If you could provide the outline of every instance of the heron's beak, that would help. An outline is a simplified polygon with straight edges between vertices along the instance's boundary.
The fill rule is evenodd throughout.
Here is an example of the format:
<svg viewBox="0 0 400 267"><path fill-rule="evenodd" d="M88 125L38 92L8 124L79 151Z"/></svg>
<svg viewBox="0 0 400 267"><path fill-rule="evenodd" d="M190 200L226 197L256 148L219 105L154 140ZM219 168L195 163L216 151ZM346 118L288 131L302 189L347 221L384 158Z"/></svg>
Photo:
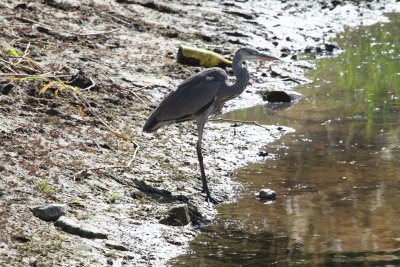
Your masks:
<svg viewBox="0 0 400 267"><path fill-rule="evenodd" d="M258 57L259 60L266 61L280 61L280 59L272 56L266 55L268 54L260 53Z"/></svg>

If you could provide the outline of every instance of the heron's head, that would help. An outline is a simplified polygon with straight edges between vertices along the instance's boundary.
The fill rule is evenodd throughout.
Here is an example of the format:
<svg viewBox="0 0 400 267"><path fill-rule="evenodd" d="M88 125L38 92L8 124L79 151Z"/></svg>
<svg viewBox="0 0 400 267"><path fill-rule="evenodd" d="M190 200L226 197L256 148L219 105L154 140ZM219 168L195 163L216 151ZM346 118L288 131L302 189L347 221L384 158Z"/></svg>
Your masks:
<svg viewBox="0 0 400 267"><path fill-rule="evenodd" d="M242 60L256 60L269 61L280 60L280 59L266 54L258 51L257 49L250 47L242 47L244 48L240 48L236 53Z"/></svg>

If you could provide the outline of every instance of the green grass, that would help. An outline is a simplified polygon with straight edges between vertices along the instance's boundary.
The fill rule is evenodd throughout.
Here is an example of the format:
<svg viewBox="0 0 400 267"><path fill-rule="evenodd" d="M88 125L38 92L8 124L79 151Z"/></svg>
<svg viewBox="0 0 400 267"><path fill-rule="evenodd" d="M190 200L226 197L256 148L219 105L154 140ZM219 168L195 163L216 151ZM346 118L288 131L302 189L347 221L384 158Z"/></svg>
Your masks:
<svg viewBox="0 0 400 267"><path fill-rule="evenodd" d="M50 193L50 192L52 189L51 185L49 184L48 179L45 179L41 181L36 183L36 186L37 190L38 190L44 193Z"/></svg>
<svg viewBox="0 0 400 267"><path fill-rule="evenodd" d="M117 193L107 194L105 192L104 196L106 197L106 202L110 204L112 204L116 203L116 201L120 199L120 197Z"/></svg>

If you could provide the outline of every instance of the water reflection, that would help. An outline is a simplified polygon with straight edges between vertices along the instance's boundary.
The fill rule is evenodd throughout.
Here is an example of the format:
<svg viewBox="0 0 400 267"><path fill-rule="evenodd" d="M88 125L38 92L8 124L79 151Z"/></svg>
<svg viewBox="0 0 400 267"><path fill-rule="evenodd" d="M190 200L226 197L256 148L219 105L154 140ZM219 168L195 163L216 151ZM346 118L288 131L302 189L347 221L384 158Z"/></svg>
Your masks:
<svg viewBox="0 0 400 267"><path fill-rule="evenodd" d="M252 165L240 171L237 178L248 185L248 189L236 204L221 205L216 223L211 226L191 244L192 254L179 257L171 261L171 265L200 266L285 266L289 265L308 266L379 266L389 264L400 264L400 159L400 115L400 24L399 15L391 15L392 23L345 32L338 42L346 48L346 52L334 59L322 59L318 61L318 69L309 75L314 83L298 89L306 96L297 104L282 110L265 106L229 113L226 117L247 120L255 120L261 123L288 125L296 129L296 133L287 136L276 144L268 148L269 152L277 155L277 159L269 161L261 165ZM275 203L267 205L255 200L253 194L261 188L271 188L277 192L278 197Z"/></svg>

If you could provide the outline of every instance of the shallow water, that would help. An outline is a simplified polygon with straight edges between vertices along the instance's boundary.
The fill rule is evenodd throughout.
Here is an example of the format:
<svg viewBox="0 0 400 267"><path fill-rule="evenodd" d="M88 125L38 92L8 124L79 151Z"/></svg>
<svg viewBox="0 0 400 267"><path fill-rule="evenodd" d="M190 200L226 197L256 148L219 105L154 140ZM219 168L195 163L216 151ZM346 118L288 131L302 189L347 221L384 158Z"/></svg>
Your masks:
<svg viewBox="0 0 400 267"><path fill-rule="evenodd" d="M392 22L345 32L337 41L346 50L337 57L317 60L317 69L308 75L313 83L295 89L305 95L297 104L291 106L275 105L259 106L226 114L227 118L254 120L260 123L284 125L295 128L296 132L269 146L266 150L275 158L260 164L253 164L237 172L236 179L246 184L246 189L236 203L220 205L217 220L190 244L190 253L169 261L170 266L285 266L289 265L304 266L367 266L400 265L400 84L400 15L389 15ZM254 193L262 188L269 188L276 191L278 197L274 203L267 204L254 199Z"/></svg>

